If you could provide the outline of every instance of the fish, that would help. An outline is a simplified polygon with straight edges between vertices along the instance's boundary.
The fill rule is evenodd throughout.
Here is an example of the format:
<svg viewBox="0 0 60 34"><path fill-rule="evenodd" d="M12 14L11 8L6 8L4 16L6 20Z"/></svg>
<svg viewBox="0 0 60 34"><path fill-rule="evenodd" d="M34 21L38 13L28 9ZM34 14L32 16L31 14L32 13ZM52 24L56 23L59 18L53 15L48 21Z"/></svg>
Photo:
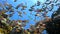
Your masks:
<svg viewBox="0 0 60 34"><path fill-rule="evenodd" d="M9 6L10 4L8 2L4 2L4 6Z"/></svg>
<svg viewBox="0 0 60 34"><path fill-rule="evenodd" d="M46 14L48 13L45 12L41 14L43 15L41 16L46 17Z"/></svg>
<svg viewBox="0 0 60 34"><path fill-rule="evenodd" d="M34 11L31 9L29 9L29 11Z"/></svg>
<svg viewBox="0 0 60 34"><path fill-rule="evenodd" d="M12 13L8 14L8 17L12 17L14 13L13 11Z"/></svg>
<svg viewBox="0 0 60 34"><path fill-rule="evenodd" d="M48 1L50 0L46 0L46 2Z"/></svg>
<svg viewBox="0 0 60 34"><path fill-rule="evenodd" d="M48 5L51 4L51 1L43 3L46 4Z"/></svg>
<svg viewBox="0 0 60 34"><path fill-rule="evenodd" d="M11 5L7 5L4 7L8 10L12 9L13 6L10 4Z"/></svg>
<svg viewBox="0 0 60 34"><path fill-rule="evenodd" d="M11 17L14 15L12 14L7 15L10 17Z"/></svg>
<svg viewBox="0 0 60 34"><path fill-rule="evenodd" d="M12 7L12 4L7 3L9 2L5 2L4 1L3 6L8 10L12 9L13 5Z"/></svg>
<svg viewBox="0 0 60 34"><path fill-rule="evenodd" d="M37 1L37 6L41 5L40 4L40 1Z"/></svg>
<svg viewBox="0 0 60 34"><path fill-rule="evenodd" d="M21 18L22 16L22 12L18 11L18 14Z"/></svg>
<svg viewBox="0 0 60 34"><path fill-rule="evenodd" d="M27 8L27 6L22 6L22 8Z"/></svg>
<svg viewBox="0 0 60 34"><path fill-rule="evenodd" d="M35 5L30 6L33 7L35 7Z"/></svg>
<svg viewBox="0 0 60 34"><path fill-rule="evenodd" d="M12 9L8 12L14 12L14 9Z"/></svg>
<svg viewBox="0 0 60 34"><path fill-rule="evenodd" d="M50 12L53 8L53 6L48 6L47 8Z"/></svg>
<svg viewBox="0 0 60 34"><path fill-rule="evenodd" d="M31 8L34 9L32 8L36 6L33 5L29 8Z"/></svg>
<svg viewBox="0 0 60 34"><path fill-rule="evenodd" d="M29 8L34 9L34 7L32 6Z"/></svg>
<svg viewBox="0 0 60 34"><path fill-rule="evenodd" d="M16 9L18 9L18 8L23 6L23 3L19 4L16 6Z"/></svg>
<svg viewBox="0 0 60 34"><path fill-rule="evenodd" d="M30 7L29 11L34 11L35 10L34 7Z"/></svg>
<svg viewBox="0 0 60 34"><path fill-rule="evenodd" d="M21 14L18 14L18 16L23 17Z"/></svg>
<svg viewBox="0 0 60 34"><path fill-rule="evenodd" d="M59 0L54 0L56 4Z"/></svg>
<svg viewBox="0 0 60 34"><path fill-rule="evenodd" d="M14 0L15 3L17 0Z"/></svg>
<svg viewBox="0 0 60 34"><path fill-rule="evenodd" d="M35 14L35 16L40 16L40 14Z"/></svg>
<svg viewBox="0 0 60 34"><path fill-rule="evenodd" d="M35 6L33 5L29 8L34 9Z"/></svg>
<svg viewBox="0 0 60 34"><path fill-rule="evenodd" d="M60 6L60 3L57 3L56 6Z"/></svg>
<svg viewBox="0 0 60 34"><path fill-rule="evenodd" d="M20 10L25 10L26 7L27 9L27 6L22 6L22 9Z"/></svg>
<svg viewBox="0 0 60 34"><path fill-rule="evenodd" d="M18 11L18 14L22 14L22 12L20 11Z"/></svg>
<svg viewBox="0 0 60 34"><path fill-rule="evenodd" d="M27 20L22 20L22 22L26 23L30 21Z"/></svg>
<svg viewBox="0 0 60 34"><path fill-rule="evenodd" d="M35 10L35 12L42 12L44 10L40 9L36 9L38 10Z"/></svg>

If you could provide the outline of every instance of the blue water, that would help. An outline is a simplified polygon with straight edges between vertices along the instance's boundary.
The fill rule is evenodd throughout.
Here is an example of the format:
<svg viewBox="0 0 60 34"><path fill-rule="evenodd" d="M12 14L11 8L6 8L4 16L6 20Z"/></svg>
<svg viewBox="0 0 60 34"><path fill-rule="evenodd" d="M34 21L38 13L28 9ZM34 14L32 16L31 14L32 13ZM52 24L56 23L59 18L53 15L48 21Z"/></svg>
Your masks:
<svg viewBox="0 0 60 34"><path fill-rule="evenodd" d="M14 0L6 0L8 1L4 0L0 0L1 4L2 3L6 2L4 1L8 2L8 3L13 5L13 7L16 7L18 4L23 3L27 3L27 7L26 10L23 10L28 14L26 15L22 14L23 16L24 17L19 17L17 12L16 11L18 10L14 9L15 10L15 14L9 19L12 20L29 20L29 24L28 22L24 28L27 29L30 27L30 23L31 24L35 25L35 20L34 22L35 16L33 15L32 14L36 14L37 13L33 11L33 13L31 14L30 13L28 10L30 7L36 3L38 2L36 1L41 1L39 2L43 3L47 0L17 0L17 2L14 2ZM52 11L54 11L58 9L58 6L54 6L53 10L50 12L47 13L47 16L51 17L51 16L53 12ZM42 19L38 17L37 18L36 16L36 20L39 21ZM42 8L42 5L41 5L38 7L36 6L35 8ZM27 17L30 16L32 18ZM17 9L20 10L20 9L21 8ZM7 12L8 14L10 13L8 12ZM45 32L45 31L44 30L44 32Z"/></svg>

